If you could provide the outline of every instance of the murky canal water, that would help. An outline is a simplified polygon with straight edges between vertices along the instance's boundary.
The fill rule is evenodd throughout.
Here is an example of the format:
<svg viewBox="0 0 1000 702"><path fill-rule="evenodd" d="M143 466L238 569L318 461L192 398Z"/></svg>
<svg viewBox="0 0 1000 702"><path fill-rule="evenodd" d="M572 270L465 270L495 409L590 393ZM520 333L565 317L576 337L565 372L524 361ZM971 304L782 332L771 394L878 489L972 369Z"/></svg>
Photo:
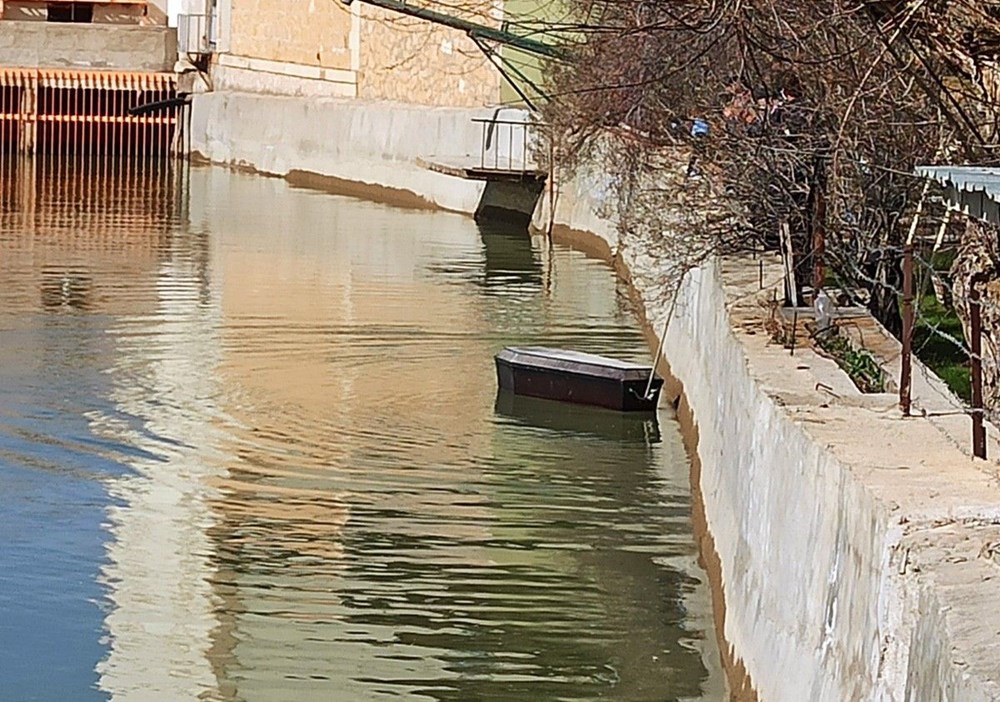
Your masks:
<svg viewBox="0 0 1000 702"><path fill-rule="evenodd" d="M409 211L289 187L287 183L205 167L181 173L7 163L0 186L0 700L637 700L720 699L722 690L707 593L691 534L687 463L675 425L665 411L657 422L497 396L492 355L511 342L556 345L649 361L637 324L609 268L565 247L544 253L541 240L448 214Z"/></svg>

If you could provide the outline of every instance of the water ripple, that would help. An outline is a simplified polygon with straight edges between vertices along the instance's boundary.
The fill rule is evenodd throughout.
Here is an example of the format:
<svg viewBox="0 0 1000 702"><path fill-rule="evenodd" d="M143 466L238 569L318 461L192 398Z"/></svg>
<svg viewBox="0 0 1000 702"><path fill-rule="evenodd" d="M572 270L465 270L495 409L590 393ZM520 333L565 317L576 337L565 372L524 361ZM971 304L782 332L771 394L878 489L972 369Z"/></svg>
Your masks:
<svg viewBox="0 0 1000 702"><path fill-rule="evenodd" d="M148 172L126 188L111 171L99 169L85 185L45 168L33 172L37 199L0 204L0 487L3 491L0 607L20 613L0 624L0 682L17 697L44 699L371 700L708 699L720 692L707 593L692 540L686 458L670 416L634 417L496 395L492 355L504 345L522 343L558 345L645 361L648 354L626 299L607 267L566 248L543 253L542 241L506 228L477 228L465 217L412 212L289 188L284 182L198 168L181 178ZM32 670L41 663L51 670L52 690L38 691ZM65 653L49 652L49 640L67 641Z"/></svg>

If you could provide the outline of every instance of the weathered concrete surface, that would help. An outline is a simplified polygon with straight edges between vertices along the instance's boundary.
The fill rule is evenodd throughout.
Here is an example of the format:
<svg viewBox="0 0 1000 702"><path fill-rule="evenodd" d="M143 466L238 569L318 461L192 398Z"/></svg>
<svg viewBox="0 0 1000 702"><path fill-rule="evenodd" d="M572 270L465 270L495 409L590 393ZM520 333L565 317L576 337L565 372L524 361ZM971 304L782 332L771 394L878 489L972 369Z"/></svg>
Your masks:
<svg viewBox="0 0 1000 702"><path fill-rule="evenodd" d="M171 71L177 59L176 30L172 28L105 24L69 24L38 22L2 21L0 25L0 66L36 68L80 68L137 71Z"/></svg>
<svg viewBox="0 0 1000 702"><path fill-rule="evenodd" d="M1000 547L1000 493L995 464L972 461L939 419L901 417L893 395L862 395L832 361L805 347L794 354L772 342L763 327L763 305L782 278L779 261L766 260L764 290L759 290L757 262L732 259L709 264L686 275L666 338L665 355L671 374L680 380L697 428L700 483L705 515L719 561L725 608L724 632L762 700L1000 700L1000 570L995 554ZM630 277L654 329L661 331L676 282L662 278L668 266L662 242L620 236L606 211L604 179L584 176L561 184L555 219L558 224L591 232L605 240ZM939 406L940 382L923 372L915 388L916 406ZM547 202L535 214L539 228L548 220Z"/></svg>
<svg viewBox="0 0 1000 702"><path fill-rule="evenodd" d="M265 173L284 176L299 170L331 178L331 188L341 181L366 184L383 190L383 196L393 200L393 190L409 201L416 197L441 208L470 214L476 211L485 188L482 182L461 180L420 166L421 160L479 163L482 140L481 126L470 121L475 117L490 117L493 109L436 108L332 99L308 99L232 92L215 92L194 96L192 120L192 149L210 161L245 166ZM507 120L516 112L504 111Z"/></svg>

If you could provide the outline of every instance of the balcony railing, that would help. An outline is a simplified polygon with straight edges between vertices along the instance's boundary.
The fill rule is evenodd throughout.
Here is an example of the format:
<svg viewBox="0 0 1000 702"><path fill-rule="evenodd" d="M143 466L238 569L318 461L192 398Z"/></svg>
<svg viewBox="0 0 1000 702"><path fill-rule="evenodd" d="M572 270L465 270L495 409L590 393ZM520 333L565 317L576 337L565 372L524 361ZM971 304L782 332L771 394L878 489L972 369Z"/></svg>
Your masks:
<svg viewBox="0 0 1000 702"><path fill-rule="evenodd" d="M524 120L509 120L494 118L477 118L472 121L481 125L482 135L479 168L489 170L526 173L538 169L532 156L538 141L539 124Z"/></svg>

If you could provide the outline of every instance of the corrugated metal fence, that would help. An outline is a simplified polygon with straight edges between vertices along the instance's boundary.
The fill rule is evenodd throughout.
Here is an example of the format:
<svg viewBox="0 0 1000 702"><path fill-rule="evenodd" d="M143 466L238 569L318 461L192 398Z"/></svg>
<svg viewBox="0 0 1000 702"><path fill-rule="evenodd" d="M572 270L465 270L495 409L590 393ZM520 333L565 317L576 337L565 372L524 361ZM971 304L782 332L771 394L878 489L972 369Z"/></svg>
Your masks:
<svg viewBox="0 0 1000 702"><path fill-rule="evenodd" d="M25 69L0 67L0 153L101 155L110 154L140 157L184 152L184 106L173 105L140 115L129 114L130 108L176 98L176 82L174 74L63 69Z"/></svg>

